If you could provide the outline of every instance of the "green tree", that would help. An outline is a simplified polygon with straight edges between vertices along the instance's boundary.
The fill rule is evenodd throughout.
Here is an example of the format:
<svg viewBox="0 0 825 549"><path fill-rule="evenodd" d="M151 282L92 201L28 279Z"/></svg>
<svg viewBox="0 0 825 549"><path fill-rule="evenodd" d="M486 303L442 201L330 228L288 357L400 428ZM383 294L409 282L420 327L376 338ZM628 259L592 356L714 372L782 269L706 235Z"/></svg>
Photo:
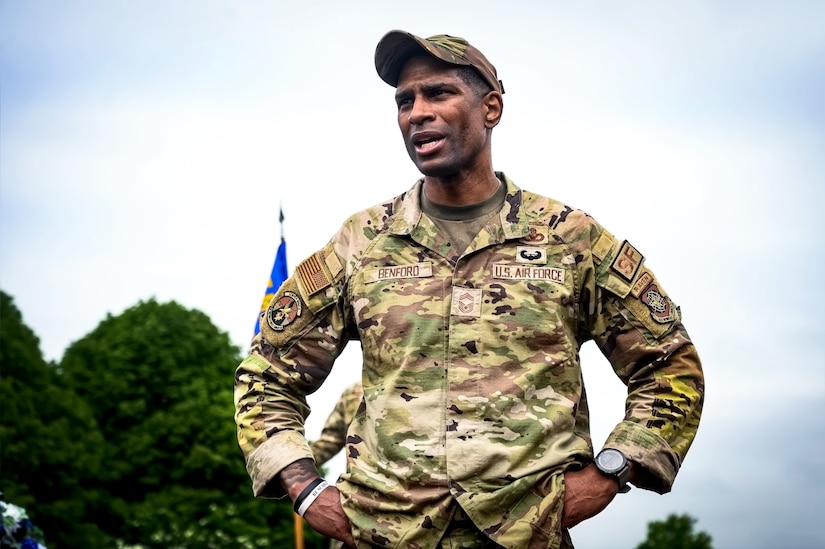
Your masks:
<svg viewBox="0 0 825 549"><path fill-rule="evenodd" d="M111 545L111 540L95 524L93 514L103 495L99 492L87 489L86 485L100 473L103 441L89 407L70 390L62 387L58 370L43 359L38 337L25 323L11 296L0 290L0 482L6 501L25 508L33 522L43 531L50 549L65 547L103 547Z"/></svg>
<svg viewBox="0 0 825 549"><path fill-rule="evenodd" d="M653 521L648 524L648 530L647 539L642 543L638 545L636 549L712 549L712 537L703 531L694 533L693 529L696 519L686 514L681 515L671 514L663 521Z"/></svg>
<svg viewBox="0 0 825 549"><path fill-rule="evenodd" d="M241 356L226 334L216 328L204 313L187 309L174 302L159 303L153 299L140 303L117 316L107 316L93 331L67 349L61 362L62 380L90 405L104 440L104 467L96 486L110 495L105 507L98 508L99 524L122 545L138 545L145 548L289 547L293 542L293 514L288 500L270 501L253 498L237 440L233 418L232 376ZM321 539L313 532L307 532L307 546Z"/></svg>

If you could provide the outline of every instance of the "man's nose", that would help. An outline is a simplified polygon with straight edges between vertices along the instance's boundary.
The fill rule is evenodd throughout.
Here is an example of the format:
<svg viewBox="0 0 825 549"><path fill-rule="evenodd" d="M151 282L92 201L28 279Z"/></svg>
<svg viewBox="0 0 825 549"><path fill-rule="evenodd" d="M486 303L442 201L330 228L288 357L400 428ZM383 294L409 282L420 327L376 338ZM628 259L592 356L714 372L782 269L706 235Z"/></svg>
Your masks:
<svg viewBox="0 0 825 549"><path fill-rule="evenodd" d="M416 99L413 104L409 114L409 123L415 125L419 125L429 120L432 120L434 116L429 102L421 99Z"/></svg>

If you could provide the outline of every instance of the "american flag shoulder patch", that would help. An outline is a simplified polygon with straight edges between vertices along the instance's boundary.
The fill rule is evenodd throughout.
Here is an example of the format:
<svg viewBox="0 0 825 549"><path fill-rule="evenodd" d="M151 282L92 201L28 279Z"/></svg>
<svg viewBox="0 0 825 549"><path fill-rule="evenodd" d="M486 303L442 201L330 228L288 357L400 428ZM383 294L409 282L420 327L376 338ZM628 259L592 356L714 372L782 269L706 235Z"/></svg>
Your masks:
<svg viewBox="0 0 825 549"><path fill-rule="evenodd" d="M308 295L312 295L325 288L331 285L332 279L325 264L323 253L319 251L308 258L296 267L296 273L299 277Z"/></svg>

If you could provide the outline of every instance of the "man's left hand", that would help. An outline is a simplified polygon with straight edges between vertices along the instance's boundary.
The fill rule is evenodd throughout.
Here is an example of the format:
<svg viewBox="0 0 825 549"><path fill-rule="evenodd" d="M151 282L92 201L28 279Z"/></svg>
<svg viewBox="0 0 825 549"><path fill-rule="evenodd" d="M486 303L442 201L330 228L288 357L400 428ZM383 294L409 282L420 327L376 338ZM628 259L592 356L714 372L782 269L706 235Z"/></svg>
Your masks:
<svg viewBox="0 0 825 549"><path fill-rule="evenodd" d="M618 492L618 484L616 480L601 473L593 463L583 469L576 471L568 471L564 473L565 490L564 495L564 506L562 514L562 527L570 528L598 514L611 502Z"/></svg>

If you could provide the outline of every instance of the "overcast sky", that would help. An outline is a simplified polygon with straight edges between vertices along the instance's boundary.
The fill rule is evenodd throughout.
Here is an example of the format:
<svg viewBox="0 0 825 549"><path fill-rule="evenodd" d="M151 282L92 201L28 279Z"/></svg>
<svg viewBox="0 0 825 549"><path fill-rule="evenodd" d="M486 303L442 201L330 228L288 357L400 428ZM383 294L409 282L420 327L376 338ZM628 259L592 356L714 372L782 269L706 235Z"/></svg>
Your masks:
<svg viewBox="0 0 825 549"><path fill-rule="evenodd" d="M825 334L822 259L825 247L825 2L796 0L580 2L310 2L188 0L98 1L0 0L0 288L12 295L48 359L58 360L68 345L90 332L104 318L153 297L201 310L241 348L247 346L280 237L277 211L283 205L289 268L323 245L348 215L406 190L419 175L406 154L395 121L394 91L377 77L373 63L374 45L387 30L399 28L424 36L445 33L466 37L495 63L506 89L503 120L494 133L493 164L521 186L580 207L640 250L682 312L706 368L707 398L702 426L671 493L665 496L634 490L617 498L605 512L571 531L580 549L632 548L645 538L647 522L675 513L690 513L719 549L822 548L825 544ZM623 414L623 387L590 343L583 353L597 449ZM312 397L308 436L316 436L342 388L359 376L358 346L349 346L324 387ZM334 480L344 463L340 455L329 466Z"/></svg>

